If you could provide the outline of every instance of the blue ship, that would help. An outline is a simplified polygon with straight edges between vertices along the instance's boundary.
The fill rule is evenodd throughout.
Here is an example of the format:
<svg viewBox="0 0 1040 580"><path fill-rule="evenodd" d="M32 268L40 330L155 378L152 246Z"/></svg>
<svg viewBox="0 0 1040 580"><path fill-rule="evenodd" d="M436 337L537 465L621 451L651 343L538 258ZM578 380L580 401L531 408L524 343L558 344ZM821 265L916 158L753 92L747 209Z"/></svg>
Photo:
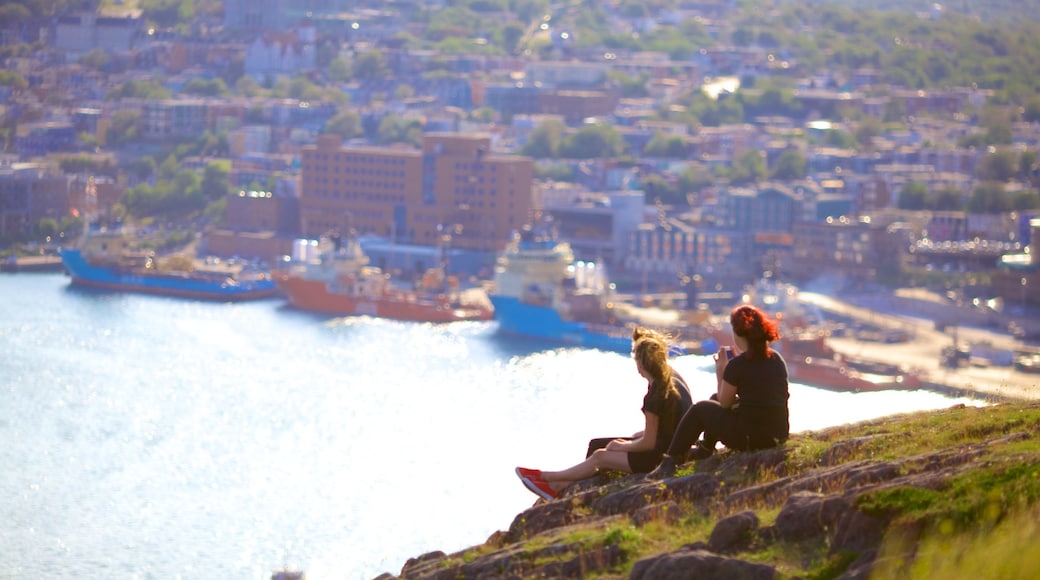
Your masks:
<svg viewBox="0 0 1040 580"><path fill-rule="evenodd" d="M552 234L541 234L530 228L526 228L517 234L497 260L495 272L494 288L489 294L499 332L541 340L555 344L599 349L627 354L631 351L631 336L633 328L638 325L648 326L678 336L692 333L700 335L700 340L689 340L676 347L677 353L696 352L713 352L719 344L707 333L710 325L685 321L679 311L655 312L657 319L639 313L639 309L617 299L614 285L607 281L605 269L597 263L576 261L569 243L557 240Z"/></svg>
<svg viewBox="0 0 1040 580"><path fill-rule="evenodd" d="M62 248L61 253L62 262L70 277L73 285L107 290L143 293L206 300L237 301L270 297L276 295L277 287L271 275L265 274L243 277L224 271L159 271L158 265L151 255L128 251L125 238L121 232L102 231L88 232L79 248Z"/></svg>

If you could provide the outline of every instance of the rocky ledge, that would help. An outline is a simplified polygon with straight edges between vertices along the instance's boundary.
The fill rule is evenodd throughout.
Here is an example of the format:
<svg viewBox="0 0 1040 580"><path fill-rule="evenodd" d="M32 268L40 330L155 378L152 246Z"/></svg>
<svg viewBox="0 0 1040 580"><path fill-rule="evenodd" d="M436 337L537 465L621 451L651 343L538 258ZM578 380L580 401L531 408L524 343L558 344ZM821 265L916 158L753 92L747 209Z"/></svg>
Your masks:
<svg viewBox="0 0 1040 580"><path fill-rule="evenodd" d="M539 501L516 517L507 531L496 532L485 543L451 554L433 552L408 560L398 577L385 573L380 579L539 578L788 578L949 577L944 570L961 577L977 561L979 572L973 578L1026 577L1040 568L1040 557L1034 550L1040 512L1040 403L1010 403L985 407L960 406L940 411L904 415L795 435L783 448L750 453L722 452L709 459L680 466L675 476L656 481L645 476L605 474L574 486L554 501ZM991 567L994 561L1010 562L1013 569Z"/></svg>

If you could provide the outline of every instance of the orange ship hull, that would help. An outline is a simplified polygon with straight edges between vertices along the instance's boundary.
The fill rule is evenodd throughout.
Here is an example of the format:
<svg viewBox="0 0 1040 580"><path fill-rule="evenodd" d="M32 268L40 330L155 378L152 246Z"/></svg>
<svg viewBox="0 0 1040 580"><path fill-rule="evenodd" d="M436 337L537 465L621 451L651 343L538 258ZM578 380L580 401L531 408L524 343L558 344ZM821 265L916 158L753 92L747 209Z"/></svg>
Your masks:
<svg viewBox="0 0 1040 580"><path fill-rule="evenodd" d="M855 392L914 389L920 386L921 380L914 374L880 374L859 371L835 360L815 358L810 356L800 357L787 361L789 379L793 382L834 390Z"/></svg>
<svg viewBox="0 0 1040 580"><path fill-rule="evenodd" d="M362 296L330 291L327 283L320 280L312 280L290 275L275 276L279 286L285 294L291 306L305 311L338 316L359 316L364 315L391 319L424 322L449 322L473 320L492 320L493 312L490 308L454 303L444 294L426 294L418 292L390 290L375 296Z"/></svg>

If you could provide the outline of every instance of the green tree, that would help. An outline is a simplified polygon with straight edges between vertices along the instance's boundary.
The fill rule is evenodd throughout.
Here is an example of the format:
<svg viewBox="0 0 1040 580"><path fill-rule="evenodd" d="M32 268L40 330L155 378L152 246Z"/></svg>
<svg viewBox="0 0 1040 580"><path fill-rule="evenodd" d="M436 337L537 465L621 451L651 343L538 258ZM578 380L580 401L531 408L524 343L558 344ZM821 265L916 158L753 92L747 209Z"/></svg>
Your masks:
<svg viewBox="0 0 1040 580"><path fill-rule="evenodd" d="M360 117L355 111L349 110L343 110L328 120L324 128L324 132L340 136L342 140L346 140L363 135L363 130Z"/></svg>
<svg viewBox="0 0 1040 580"><path fill-rule="evenodd" d="M421 145L422 125L422 120L418 118L412 117L407 118L392 114L386 114L379 124L377 139L378 144L409 143L417 146Z"/></svg>
<svg viewBox="0 0 1040 580"><path fill-rule="evenodd" d="M144 180L149 178L157 171L157 164L154 158L150 156L144 156L130 163L127 170L139 180Z"/></svg>
<svg viewBox="0 0 1040 580"><path fill-rule="evenodd" d="M799 149L795 148L789 148L782 153L777 160L776 165L772 173L773 178L781 180L790 180L803 179L806 175L806 171L807 163L805 157Z"/></svg>
<svg viewBox="0 0 1040 580"><path fill-rule="evenodd" d="M37 224L36 231L37 238L42 241L49 239L55 239L58 235L60 228L58 222L52 218L46 217L39 220Z"/></svg>
<svg viewBox="0 0 1040 580"><path fill-rule="evenodd" d="M679 180L679 188L683 194L689 194L700 190L710 185L714 182L714 178L710 171L702 165L698 163L691 163L681 172Z"/></svg>
<svg viewBox="0 0 1040 580"><path fill-rule="evenodd" d="M171 97L171 92L156 81L146 80L130 80L115 87L108 92L105 97L105 101L112 101L127 98L140 98L148 100L157 100L166 99Z"/></svg>
<svg viewBox="0 0 1040 580"><path fill-rule="evenodd" d="M558 156L566 126L562 121L552 119L543 122L533 129L527 141L520 151L525 155L536 159L551 158Z"/></svg>
<svg viewBox="0 0 1040 580"><path fill-rule="evenodd" d="M100 71L105 69L111 61L111 56L106 50L98 48L91 51L79 59L79 64L83 66L95 69Z"/></svg>
<svg viewBox="0 0 1040 580"><path fill-rule="evenodd" d="M854 135L861 148L866 149L871 149L873 145L873 139L881 134L883 129L881 122L879 120L871 118L865 118L859 122L854 130Z"/></svg>
<svg viewBox="0 0 1040 580"><path fill-rule="evenodd" d="M967 207L969 212L983 214L994 214L1010 211L1012 207L1010 198L1007 194L1003 182L987 181L976 186L971 195L968 201Z"/></svg>
<svg viewBox="0 0 1040 580"><path fill-rule="evenodd" d="M643 154L650 157L681 159L685 158L688 154L688 146L684 137L676 135L669 136L657 131L644 148Z"/></svg>
<svg viewBox="0 0 1040 580"><path fill-rule="evenodd" d="M501 40L504 50L510 54L517 52L519 45L519 41L523 38L524 32L523 26L516 22L510 22L503 27L501 31Z"/></svg>
<svg viewBox="0 0 1040 580"><path fill-rule="evenodd" d="M980 180L987 181L991 181L1008 182L1017 175L1019 170L1017 153L1009 149L1003 149L985 155L980 161L976 171L976 175Z"/></svg>
<svg viewBox="0 0 1040 580"><path fill-rule="evenodd" d="M1021 153L1018 162L1018 179L1025 182L1031 182L1033 179L1033 174L1037 167L1038 154L1036 150L1026 150Z"/></svg>
<svg viewBox="0 0 1040 580"><path fill-rule="evenodd" d="M0 86L6 86L21 90L28 87L28 83L21 75L14 71L10 71L0 70Z"/></svg>
<svg viewBox="0 0 1040 580"><path fill-rule="evenodd" d="M386 70L385 58L382 52L377 50L370 50L363 53L357 57L353 64L353 71L356 78L369 80L381 78L386 75Z"/></svg>
<svg viewBox="0 0 1040 580"><path fill-rule="evenodd" d="M855 149L860 143L854 134L841 130L833 129L825 132L823 141L825 145L846 149Z"/></svg>
<svg viewBox="0 0 1040 580"><path fill-rule="evenodd" d="M759 182L767 176L767 170L764 155L758 150L751 149L741 153L734 158L730 171L730 179L733 184L743 184Z"/></svg>
<svg viewBox="0 0 1040 580"><path fill-rule="evenodd" d="M1012 209L1016 211L1022 211L1040 209L1040 193L1036 190L1024 190L1015 193L1011 199Z"/></svg>
<svg viewBox="0 0 1040 580"><path fill-rule="evenodd" d="M604 124L597 124L593 125L586 125L564 138L560 148L560 155L567 158L576 159L611 158L621 155L624 151L624 143L620 133L615 127Z"/></svg>
<svg viewBox="0 0 1040 580"><path fill-rule="evenodd" d="M902 186L900 190L897 203L897 208L905 210L922 210L927 208L929 204L929 194L927 186L923 183L914 181L909 181Z"/></svg>
<svg viewBox="0 0 1040 580"><path fill-rule="evenodd" d="M231 164L230 160L216 160L208 163L204 169L202 179L199 185L201 192L206 199L210 201L214 201L220 199L229 194L232 190L230 179L231 171Z"/></svg>
<svg viewBox="0 0 1040 580"><path fill-rule="evenodd" d="M138 132L138 126L140 119L140 112L132 110L118 110L113 113L110 125L105 134L105 140L106 144L113 147L117 147L131 143L137 140Z"/></svg>
<svg viewBox="0 0 1040 580"><path fill-rule="evenodd" d="M5 4L0 7L0 26L5 28L14 25L19 22L31 18L32 14L26 7L16 3Z"/></svg>
<svg viewBox="0 0 1040 580"><path fill-rule="evenodd" d="M954 187L947 186L939 188L935 191L930 203L928 204L929 208L939 211L963 211L965 208L965 196L962 191Z"/></svg>
<svg viewBox="0 0 1040 580"><path fill-rule="evenodd" d="M328 75L329 79L335 82L341 82L350 80L352 77L352 70L350 60L344 57L336 57L331 62L328 68Z"/></svg>
<svg viewBox="0 0 1040 580"><path fill-rule="evenodd" d="M1023 111L1023 120L1027 122L1034 123L1040 121L1040 96L1031 96L1025 103Z"/></svg>
<svg viewBox="0 0 1040 580"><path fill-rule="evenodd" d="M195 2L191 0L138 0L138 6L142 9L142 13L146 20L154 23L163 28L170 28L189 21L195 17Z"/></svg>
<svg viewBox="0 0 1040 580"><path fill-rule="evenodd" d="M685 196L676 185L659 175L650 175L641 180L640 187L644 192L647 200L653 202L658 202L669 205L680 205L685 206L687 201Z"/></svg>
<svg viewBox="0 0 1040 580"><path fill-rule="evenodd" d="M237 94L248 97L255 97L260 95L263 90L259 82L252 77L247 75L242 75L235 83L235 90Z"/></svg>
<svg viewBox="0 0 1040 580"><path fill-rule="evenodd" d="M230 92L222 79L216 78L207 80L199 78L196 78L189 81L184 87L183 92L189 94L212 97L227 96Z"/></svg>

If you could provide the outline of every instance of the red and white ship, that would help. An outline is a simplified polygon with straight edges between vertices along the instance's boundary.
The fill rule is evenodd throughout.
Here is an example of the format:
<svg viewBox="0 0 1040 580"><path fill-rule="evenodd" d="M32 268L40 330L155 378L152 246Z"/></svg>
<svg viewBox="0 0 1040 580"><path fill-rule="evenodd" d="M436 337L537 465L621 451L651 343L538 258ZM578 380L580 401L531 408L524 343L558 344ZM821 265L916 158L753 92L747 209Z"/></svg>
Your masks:
<svg viewBox="0 0 1040 580"><path fill-rule="evenodd" d="M309 255L294 257L272 275L292 307L315 313L338 316L364 315L391 319L426 322L450 322L470 320L489 320L493 318L493 310L483 290L478 287L460 292L456 278L444 275L442 269L432 269L425 274L421 283L412 288L401 287L391 282L391 276L380 268L369 265L369 261L356 239L334 236L320 240Z"/></svg>
<svg viewBox="0 0 1040 580"><path fill-rule="evenodd" d="M836 352L827 344L823 335L803 334L781 338L778 348L783 355L788 366L789 378L792 382L834 390L854 392L888 390L908 390L918 388L922 383L920 376L914 371L892 364L849 357Z"/></svg>

